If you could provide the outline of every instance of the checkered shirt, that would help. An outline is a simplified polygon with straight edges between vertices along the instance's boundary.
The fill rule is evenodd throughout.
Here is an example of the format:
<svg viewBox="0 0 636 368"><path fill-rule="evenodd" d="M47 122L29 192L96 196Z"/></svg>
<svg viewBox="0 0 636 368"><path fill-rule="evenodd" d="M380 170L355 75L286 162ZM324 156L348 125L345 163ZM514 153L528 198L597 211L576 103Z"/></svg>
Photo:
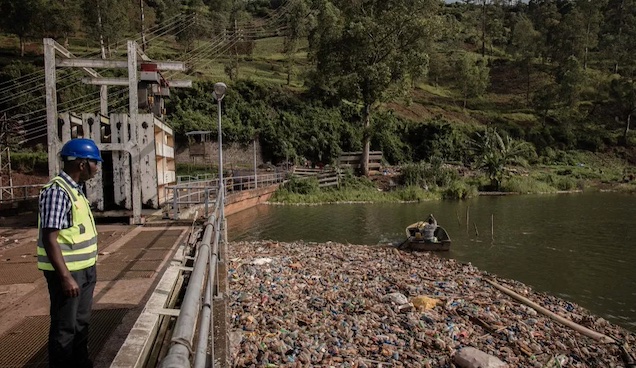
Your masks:
<svg viewBox="0 0 636 368"><path fill-rule="evenodd" d="M39 211L41 224L41 228L61 229L65 229L72 226L72 221L71 200L67 193L57 184L54 184L40 192L39 203ZM78 189L80 193L83 193L80 186L67 174L62 171L59 176L63 178L72 188Z"/></svg>

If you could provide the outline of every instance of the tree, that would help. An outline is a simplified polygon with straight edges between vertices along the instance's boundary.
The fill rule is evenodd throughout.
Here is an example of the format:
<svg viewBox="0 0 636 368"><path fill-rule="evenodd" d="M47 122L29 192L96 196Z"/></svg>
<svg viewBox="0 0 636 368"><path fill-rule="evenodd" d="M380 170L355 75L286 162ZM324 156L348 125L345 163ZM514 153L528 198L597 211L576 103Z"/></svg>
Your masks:
<svg viewBox="0 0 636 368"><path fill-rule="evenodd" d="M187 18L187 22L180 22L177 32L176 39L179 43L184 44L187 51L194 47L194 42L209 33L210 29L210 23L205 21L205 15L208 11L208 7L200 0L186 0L183 5Z"/></svg>
<svg viewBox="0 0 636 368"><path fill-rule="evenodd" d="M620 73L625 76L632 74L636 68L633 56L636 51L636 0L609 0L608 4L604 13L604 19L601 39L599 42L599 48L605 52L607 58L613 60L613 72Z"/></svg>
<svg viewBox="0 0 636 368"><path fill-rule="evenodd" d="M583 0L576 0L576 5L583 17L583 35L584 54L583 61L583 68L587 70L588 64L589 50L597 47L598 45L600 28L603 20L602 10L607 4L609 0L597 0L593 1Z"/></svg>
<svg viewBox="0 0 636 368"><path fill-rule="evenodd" d="M463 100L463 107L466 108L467 99L469 98L478 97L484 94L489 84L489 74L490 70L487 65L484 58L473 54L466 53L458 60L456 68L457 68L460 81L460 88L462 92Z"/></svg>
<svg viewBox="0 0 636 368"><path fill-rule="evenodd" d="M156 14L156 21L159 25L172 19L181 13L180 4L181 6L181 0L147 0L146 4L154 9Z"/></svg>
<svg viewBox="0 0 636 368"><path fill-rule="evenodd" d="M120 39L136 22L131 25L129 15L132 10L133 3L128 0L84 0L83 8L84 14L82 21L85 27L94 40L99 41L102 48L102 56L105 57L106 52L105 48L108 48L108 54L110 54L110 45Z"/></svg>
<svg viewBox="0 0 636 368"><path fill-rule="evenodd" d="M621 77L613 80L610 86L610 98L614 105L615 119L618 122L622 121L624 125L622 144L628 145L628 135L630 130L631 120L632 116L636 113L636 82L634 79Z"/></svg>
<svg viewBox="0 0 636 368"><path fill-rule="evenodd" d="M0 18L0 28L9 33L19 37L20 54L23 58L25 54L25 48L26 42L29 38L33 37L35 33L36 21L42 10L42 4L41 0L0 0L0 14L3 14Z"/></svg>
<svg viewBox="0 0 636 368"><path fill-rule="evenodd" d="M584 59L585 41L585 35L584 31L585 25L585 21L583 13L576 6L570 5L560 9L562 13L561 20L556 27L557 37L555 37L550 45L550 54L553 60L559 63L565 62L569 56L573 56L579 59Z"/></svg>
<svg viewBox="0 0 636 368"><path fill-rule="evenodd" d="M56 38L63 37L65 46L68 46L68 37L74 33L76 29L76 23L78 19L80 5L79 0L44 0L42 8L38 17L40 21L34 26L38 29L41 36L45 37Z"/></svg>
<svg viewBox="0 0 636 368"><path fill-rule="evenodd" d="M559 37L558 30L558 26L561 20L561 16L555 0L530 0L528 6L530 18L532 20L536 30L541 34L541 39L538 45L538 54L545 58L551 56L551 52L555 49L551 46L555 44Z"/></svg>
<svg viewBox="0 0 636 368"><path fill-rule="evenodd" d="M515 24L513 30L510 51L518 64L524 71L526 79L526 104L530 104L531 77L533 65L533 59L535 55L535 45L540 36L538 32L534 28L533 24L525 15L521 15Z"/></svg>
<svg viewBox="0 0 636 368"><path fill-rule="evenodd" d="M564 103L571 108L574 108L578 104L583 87L585 77L584 72L579 62L576 57L570 56L557 71L557 82L559 85L559 95Z"/></svg>
<svg viewBox="0 0 636 368"><path fill-rule="evenodd" d="M368 161L370 146L371 113L377 104L390 98L403 95L410 87L410 81L425 74L428 56L426 51L430 49L430 43L436 36L436 12L439 2L434 0L373 0L362 3L345 0L336 0L332 2L324 0L319 5L317 26L310 34L310 59L314 62L315 69L310 79L313 90L321 95L344 99L355 102L362 108L363 142L362 170L368 176Z"/></svg>
<svg viewBox="0 0 636 368"><path fill-rule="evenodd" d="M483 133L476 133L476 139L471 140L470 145L474 160L477 168L485 170L492 185L496 190L500 190L501 184L507 173L508 166L515 164L526 165L529 157L535 153L534 148L530 143L516 140L507 135L501 136L496 128L487 128Z"/></svg>
<svg viewBox="0 0 636 368"><path fill-rule="evenodd" d="M533 97L532 102L533 108L542 119L542 125L544 128L546 127L547 119L549 113L554 107L558 98L558 86L552 81L550 80L545 82L540 88L538 88Z"/></svg>
<svg viewBox="0 0 636 368"><path fill-rule="evenodd" d="M309 24L307 19L310 12L308 4L302 0L297 0L292 3L290 9L286 12L284 16L287 26L287 30L284 41L283 51L286 57L287 81L287 85L290 85L293 72L295 55L298 50L298 45L302 37L306 37Z"/></svg>

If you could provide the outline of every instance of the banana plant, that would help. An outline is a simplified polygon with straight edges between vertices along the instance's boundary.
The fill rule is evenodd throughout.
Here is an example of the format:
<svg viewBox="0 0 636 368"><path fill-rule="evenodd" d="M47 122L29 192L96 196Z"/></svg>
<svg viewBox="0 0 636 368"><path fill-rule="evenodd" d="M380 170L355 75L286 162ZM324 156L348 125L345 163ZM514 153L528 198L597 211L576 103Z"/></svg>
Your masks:
<svg viewBox="0 0 636 368"><path fill-rule="evenodd" d="M476 133L477 137L470 142L470 146L473 156L473 160L477 169L484 170L491 182L491 186L499 191L502 183L508 173L508 167L511 165L519 165L526 166L529 158L536 153L533 146L527 142L515 140L508 135L501 135L496 128L486 128L485 132Z"/></svg>

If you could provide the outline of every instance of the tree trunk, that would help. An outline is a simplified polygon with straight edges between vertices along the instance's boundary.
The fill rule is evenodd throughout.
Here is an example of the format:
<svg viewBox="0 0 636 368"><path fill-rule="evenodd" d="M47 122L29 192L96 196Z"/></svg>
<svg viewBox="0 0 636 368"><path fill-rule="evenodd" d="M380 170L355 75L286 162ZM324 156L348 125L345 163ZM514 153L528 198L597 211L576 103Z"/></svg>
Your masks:
<svg viewBox="0 0 636 368"><path fill-rule="evenodd" d="M145 53L147 46L146 38L145 35L145 28L144 23L145 19L144 12L144 5L143 0L140 0L140 13L141 27L142 49Z"/></svg>
<svg viewBox="0 0 636 368"><path fill-rule="evenodd" d="M287 78L286 85L289 86L290 86L291 82L292 66L292 63L290 62L288 62L287 71Z"/></svg>
<svg viewBox="0 0 636 368"><path fill-rule="evenodd" d="M628 136L630 129L631 119L632 113L629 113L626 120L626 124L623 137L623 141L625 146L628 146Z"/></svg>
<svg viewBox="0 0 636 368"><path fill-rule="evenodd" d="M19 37L20 49L20 53L21 57L24 57L25 55L25 39L21 36Z"/></svg>
<svg viewBox="0 0 636 368"><path fill-rule="evenodd" d="M101 10L99 4L97 6L98 22L99 36L100 42L100 46L102 59L106 59L106 52L104 42L103 31L103 27L101 15Z"/></svg>
<svg viewBox="0 0 636 368"><path fill-rule="evenodd" d="M486 0L483 0L482 7L482 57L485 57L486 45L485 47L486 27Z"/></svg>
<svg viewBox="0 0 636 368"><path fill-rule="evenodd" d="M369 163L370 141L370 121L371 105L367 103L364 107L363 120L364 124L363 135L363 151L361 160L362 168L362 172L364 176L369 177Z"/></svg>
<svg viewBox="0 0 636 368"><path fill-rule="evenodd" d="M238 29L237 22L236 18L234 22L235 42L234 48L235 54L235 65L236 73L235 78L238 79L239 77L239 63L238 50L237 43L240 39L238 33Z"/></svg>
<svg viewBox="0 0 636 368"><path fill-rule="evenodd" d="M619 23L620 24L618 32L617 39L614 44L620 45L622 40L623 22L623 13L625 0L622 0L619 9L620 18ZM619 60L618 51L616 54L617 59L615 60L614 69L614 73L618 73L619 71Z"/></svg>
<svg viewBox="0 0 636 368"><path fill-rule="evenodd" d="M586 41L584 52L584 61L583 66L584 64L584 70L587 70L588 62L588 54L589 50L588 46L589 42L589 36L591 31L590 28L590 21L588 20L586 31L585 43Z"/></svg>
<svg viewBox="0 0 636 368"><path fill-rule="evenodd" d="M531 74L531 61L529 60L526 63L526 106L530 106L530 98L531 78L530 80Z"/></svg>

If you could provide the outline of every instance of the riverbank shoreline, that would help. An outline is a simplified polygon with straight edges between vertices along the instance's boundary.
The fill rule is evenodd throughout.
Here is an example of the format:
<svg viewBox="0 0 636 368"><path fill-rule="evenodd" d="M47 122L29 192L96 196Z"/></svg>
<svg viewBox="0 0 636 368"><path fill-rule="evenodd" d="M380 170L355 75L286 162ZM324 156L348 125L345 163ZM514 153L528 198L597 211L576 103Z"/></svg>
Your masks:
<svg viewBox="0 0 636 368"><path fill-rule="evenodd" d="M331 202L330 201L320 202L292 202L272 201L262 202L265 204L279 206L289 205L298 206L316 206L338 204L365 204L388 203L407 204L442 200L442 198L425 198L427 199L405 201L399 200L380 202L371 200L365 201L354 201L339 200ZM478 192L477 196L490 197L508 196L527 195L529 193L510 192ZM585 192L582 190L571 190L569 191L563 191L539 193L531 193L537 195L566 194L581 194ZM604 190L600 192L618 192L615 190Z"/></svg>
<svg viewBox="0 0 636 368"><path fill-rule="evenodd" d="M595 315L575 304L549 295L535 292L524 284L483 272L471 265L438 257L431 253L403 252L391 247L325 243L256 241L230 243L230 260L229 283L234 366L260 365L291 366L326 365L360 367L375 365L438 367L451 366L463 347L473 347L512 366L544 367L556 361L562 366L591 367L627 367L621 345L633 346L636 341L634 334ZM489 281L502 285L552 312L621 343L605 343L580 334L499 291Z"/></svg>

